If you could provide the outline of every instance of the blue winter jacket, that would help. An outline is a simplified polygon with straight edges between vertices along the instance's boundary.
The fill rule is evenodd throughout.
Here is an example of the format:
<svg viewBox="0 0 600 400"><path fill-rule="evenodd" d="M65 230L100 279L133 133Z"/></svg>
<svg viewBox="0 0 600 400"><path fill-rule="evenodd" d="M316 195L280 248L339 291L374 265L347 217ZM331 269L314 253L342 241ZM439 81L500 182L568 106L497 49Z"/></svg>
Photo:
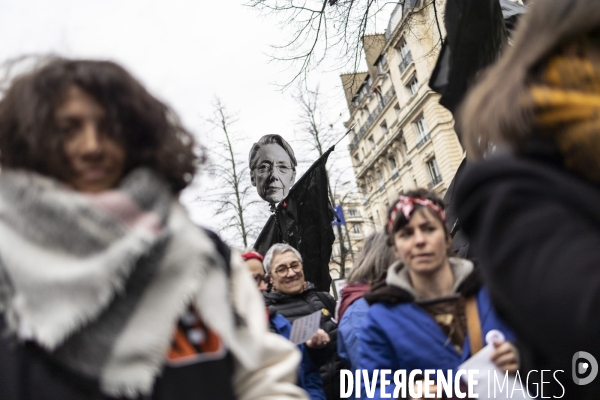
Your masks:
<svg viewBox="0 0 600 400"><path fill-rule="evenodd" d="M338 356L345 362L345 367L349 367L353 370L357 368L359 357L359 348L358 333L365 319L369 309L369 305L364 298L360 298L352 303L346 310L338 326Z"/></svg>
<svg viewBox="0 0 600 400"><path fill-rule="evenodd" d="M302 361L300 366L298 386L304 389L308 394L311 400L326 400L326 397L322 387L322 381L318 369L310 357L304 344L300 344L299 347L302 353ZM271 325L276 332L288 339L290 337L292 325L286 318L279 314L275 313L271 315L270 320Z"/></svg>
<svg viewBox="0 0 600 400"><path fill-rule="evenodd" d="M468 333L463 346L462 355L448 342L448 338L430 315L413 301L392 304L384 302L374 303L370 308L359 333L359 356L358 369L368 370L370 378L375 370L389 369L393 374L385 377L392 382L385 387L385 394L389 395L383 397L378 379L374 397L367 397L363 381L359 398L370 399L390 398L389 394L394 393L393 372L400 369L406 370L407 379L412 369L429 369L456 370L458 366L471 356ZM506 340L515 342L515 335L498 316L484 287L475 291L483 338L492 328L501 331L505 336Z"/></svg>

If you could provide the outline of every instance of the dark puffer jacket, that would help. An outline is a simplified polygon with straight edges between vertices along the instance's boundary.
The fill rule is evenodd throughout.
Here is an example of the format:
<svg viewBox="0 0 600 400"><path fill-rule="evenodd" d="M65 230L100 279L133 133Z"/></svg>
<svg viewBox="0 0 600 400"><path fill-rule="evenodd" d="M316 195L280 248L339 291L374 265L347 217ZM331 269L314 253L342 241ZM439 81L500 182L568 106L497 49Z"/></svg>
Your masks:
<svg viewBox="0 0 600 400"><path fill-rule="evenodd" d="M276 292L270 293L264 293L265 302L271 311L275 311L282 315L292 323L296 319L310 314L318 310L322 310L320 327L329 334L330 340L329 344L321 349L309 349L309 353L314 362L319 368L325 393L329 400L339 399L340 391L340 371L342 365L337 353L337 323L333 320L334 314L335 300L326 292L316 292L313 284L308 281L306 290L300 294L290 295Z"/></svg>

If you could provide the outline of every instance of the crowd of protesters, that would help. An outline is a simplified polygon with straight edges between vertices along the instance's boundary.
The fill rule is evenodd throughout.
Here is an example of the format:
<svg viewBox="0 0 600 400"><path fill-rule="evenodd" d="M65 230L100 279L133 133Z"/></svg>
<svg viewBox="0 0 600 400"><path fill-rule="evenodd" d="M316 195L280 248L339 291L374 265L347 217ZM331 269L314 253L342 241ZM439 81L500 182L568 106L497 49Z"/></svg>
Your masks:
<svg viewBox="0 0 600 400"><path fill-rule="evenodd" d="M459 218L479 262L455 257L443 201L434 193L421 188L402 193L391 203L384 226L367 238L338 301L306 280L301 253L287 244L275 244L264 254L231 250L217 235L192 223L178 199L200 164L193 136L181 125L175 113L151 94L123 68L112 62L54 58L15 79L0 101L0 398L4 400L216 399L340 399L340 370L455 370L484 346L487 332L500 331L505 339L492 341L491 364L510 375L542 370L567 372L546 388L545 396L592 399L600 397L600 379L576 380L576 355L584 351L595 375L600 357L600 186L600 3L596 0L538 0L522 20L510 46L497 63L481 76L460 110L459 125L470 162L456 189ZM289 340L293 322L318 311L320 329L306 342L295 346ZM378 380L373 398L387 398Z"/></svg>

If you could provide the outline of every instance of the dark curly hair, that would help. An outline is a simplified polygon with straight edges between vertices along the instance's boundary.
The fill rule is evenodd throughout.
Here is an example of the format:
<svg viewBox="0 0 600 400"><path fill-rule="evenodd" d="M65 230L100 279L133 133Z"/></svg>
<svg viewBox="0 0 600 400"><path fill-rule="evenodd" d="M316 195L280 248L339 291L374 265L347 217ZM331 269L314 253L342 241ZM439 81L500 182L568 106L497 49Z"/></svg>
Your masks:
<svg viewBox="0 0 600 400"><path fill-rule="evenodd" d="M388 222L393 209L398 202L396 199L390 206L387 213L386 223L384 229L388 236L387 241L389 246L393 246L393 234L400 230L410 222L405 216L399 211L392 225L391 233L388 228ZM445 205L442 199L440 198L434 193L428 190L421 188L401 193L400 196L405 196L411 198L421 198L429 200L435 204L443 210L445 210ZM446 237L451 240L448 227L445 221L442 220L438 214L434 212L430 212L429 215L432 215L439 220L442 224ZM422 209L427 209L427 207L417 204L415 204L413 213ZM449 256L453 256L453 253L449 252Z"/></svg>
<svg viewBox="0 0 600 400"><path fill-rule="evenodd" d="M201 161L195 151L195 143L192 134L182 126L178 118L170 108L150 94L139 82L122 67L111 61L74 60L59 58L53 58L32 71L15 78L0 102L0 167L5 168L18 168L30 170L62 180L68 175L69 166L63 151L64 133L56 126L55 111L64 99L69 89L74 86L78 87L96 100L105 110L107 117L107 131L123 144L127 152L124 174L137 167L144 166L151 168L169 182L173 192L177 193L188 185Z"/></svg>

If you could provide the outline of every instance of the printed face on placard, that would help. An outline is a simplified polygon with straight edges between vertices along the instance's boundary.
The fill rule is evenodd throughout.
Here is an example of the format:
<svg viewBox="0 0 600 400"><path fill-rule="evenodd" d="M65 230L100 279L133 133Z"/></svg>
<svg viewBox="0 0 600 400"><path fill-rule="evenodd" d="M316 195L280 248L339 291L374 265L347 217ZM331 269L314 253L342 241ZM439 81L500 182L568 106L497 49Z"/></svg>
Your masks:
<svg viewBox="0 0 600 400"><path fill-rule="evenodd" d="M259 196L266 201L272 204L276 204L282 201L287 195L291 187L294 183L296 174L290 156L279 144L272 143L261 146L256 155L257 159L256 166L252 172L252 183L257 189Z"/></svg>

